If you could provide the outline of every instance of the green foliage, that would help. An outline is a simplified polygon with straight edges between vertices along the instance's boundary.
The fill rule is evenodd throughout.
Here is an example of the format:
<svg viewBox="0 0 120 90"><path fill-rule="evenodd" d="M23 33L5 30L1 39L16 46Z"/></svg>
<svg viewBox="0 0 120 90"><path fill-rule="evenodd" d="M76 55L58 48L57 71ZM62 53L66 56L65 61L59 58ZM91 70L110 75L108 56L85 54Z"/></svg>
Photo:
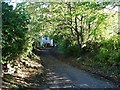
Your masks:
<svg viewBox="0 0 120 90"><path fill-rule="evenodd" d="M80 48L76 45L72 45L66 48L64 48L64 53L65 51L66 55L71 56L79 56L80 54L80 53L78 49Z"/></svg>
<svg viewBox="0 0 120 90"><path fill-rule="evenodd" d="M23 8L19 9L21 8L15 9L13 11L13 7L9 5L6 3L2 2L2 17L3 21L2 24L3 22L2 29L2 57L3 62L5 62L13 60L17 57L21 55L25 50L26 49L25 44L27 41L26 35L28 31L28 27L27 26L29 23L29 19L30 19L28 14L25 12L26 11L21 9Z"/></svg>
<svg viewBox="0 0 120 90"><path fill-rule="evenodd" d="M101 47L100 50L99 57L101 61L107 61L109 57L109 53L108 49Z"/></svg>
<svg viewBox="0 0 120 90"><path fill-rule="evenodd" d="M46 3L32 3L28 2L30 3L22 3L18 4L15 10L13 10L13 7L5 3L2 3L3 7L3 12L2 16L3 20L3 36L2 34L3 40L3 60L5 61L9 61L16 58L16 57L21 55L21 54L26 56L32 53L33 46L37 44L38 42L38 37L46 35L52 37L57 45L58 49L68 55L73 56L79 56L88 52L93 56L96 62L102 66L102 65L107 63L107 65L120 65L119 59L120 57L120 44L119 35L117 35L117 31L118 27L117 22L118 14L114 12L106 12L104 11L104 7L110 4L109 2L105 2L103 7L100 3L94 2L70 2L52 3L54 2Z"/></svg>
<svg viewBox="0 0 120 90"><path fill-rule="evenodd" d="M102 44L100 48L98 56L100 61L106 63L108 63L110 65L120 65L120 60L119 62L120 54L120 49L119 44L120 46L119 37L120 36L116 35L112 37L108 40L103 42L102 43Z"/></svg>

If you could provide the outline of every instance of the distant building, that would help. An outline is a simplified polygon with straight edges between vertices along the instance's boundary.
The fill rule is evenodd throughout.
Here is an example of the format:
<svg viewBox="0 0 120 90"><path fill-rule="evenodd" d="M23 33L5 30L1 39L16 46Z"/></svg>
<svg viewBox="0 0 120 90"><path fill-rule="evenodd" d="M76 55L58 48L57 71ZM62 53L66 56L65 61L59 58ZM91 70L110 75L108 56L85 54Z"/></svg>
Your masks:
<svg viewBox="0 0 120 90"><path fill-rule="evenodd" d="M54 45L53 39L49 38L51 37L46 36L42 36L40 39L40 46L43 47L53 47Z"/></svg>

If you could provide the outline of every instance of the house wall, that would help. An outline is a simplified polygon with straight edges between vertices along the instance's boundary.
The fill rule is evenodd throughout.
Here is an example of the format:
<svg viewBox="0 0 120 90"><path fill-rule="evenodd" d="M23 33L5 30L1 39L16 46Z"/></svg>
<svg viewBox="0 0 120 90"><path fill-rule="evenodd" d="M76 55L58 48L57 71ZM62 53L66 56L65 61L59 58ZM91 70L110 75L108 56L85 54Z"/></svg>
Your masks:
<svg viewBox="0 0 120 90"><path fill-rule="evenodd" d="M50 39L50 37L41 37L40 40L40 46L44 46L42 45L49 43L50 45L51 46L55 45L53 43L53 39Z"/></svg>

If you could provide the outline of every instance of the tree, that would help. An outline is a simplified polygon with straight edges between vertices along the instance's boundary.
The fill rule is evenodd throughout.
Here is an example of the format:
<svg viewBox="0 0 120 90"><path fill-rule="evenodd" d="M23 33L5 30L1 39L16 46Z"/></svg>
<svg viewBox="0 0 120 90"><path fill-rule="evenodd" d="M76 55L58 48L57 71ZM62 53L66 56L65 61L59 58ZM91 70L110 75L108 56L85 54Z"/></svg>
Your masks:
<svg viewBox="0 0 120 90"><path fill-rule="evenodd" d="M27 38L26 36L28 32L28 27L26 26L30 23L29 22L30 17L29 16L23 8L20 8L13 10L13 6L9 5L7 4L9 3L2 2L2 17L3 21L2 24L3 22L2 29L2 54L3 62L8 62L15 59L25 51L26 47L25 46L26 41L27 43Z"/></svg>

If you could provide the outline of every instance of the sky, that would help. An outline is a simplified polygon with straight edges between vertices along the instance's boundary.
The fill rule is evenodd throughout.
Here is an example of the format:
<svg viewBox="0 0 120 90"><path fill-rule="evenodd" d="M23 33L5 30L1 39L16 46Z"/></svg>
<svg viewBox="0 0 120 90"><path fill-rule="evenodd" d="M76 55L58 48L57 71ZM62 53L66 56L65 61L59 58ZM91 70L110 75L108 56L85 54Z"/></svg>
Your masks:
<svg viewBox="0 0 120 90"><path fill-rule="evenodd" d="M3 0L6 2L11 2L9 4L13 6L15 8L16 7L16 3L19 3L23 1L20 0Z"/></svg>
<svg viewBox="0 0 120 90"><path fill-rule="evenodd" d="M120 12L119 10L119 7L117 6L113 8L112 7L111 5L106 6L106 8L104 9L105 12L107 12L107 11L118 12L119 11ZM13 5L14 8L16 7L16 3L19 3L22 2L22 0L4 0L5 2L10 2L10 5ZM82 0L79 0L82 1ZM104 1L104 0L101 1ZM27 0L26 0L27 1ZM44 0L43 0L44 1ZM90 1L90 0L89 0ZM91 0L92 1L92 0Z"/></svg>

